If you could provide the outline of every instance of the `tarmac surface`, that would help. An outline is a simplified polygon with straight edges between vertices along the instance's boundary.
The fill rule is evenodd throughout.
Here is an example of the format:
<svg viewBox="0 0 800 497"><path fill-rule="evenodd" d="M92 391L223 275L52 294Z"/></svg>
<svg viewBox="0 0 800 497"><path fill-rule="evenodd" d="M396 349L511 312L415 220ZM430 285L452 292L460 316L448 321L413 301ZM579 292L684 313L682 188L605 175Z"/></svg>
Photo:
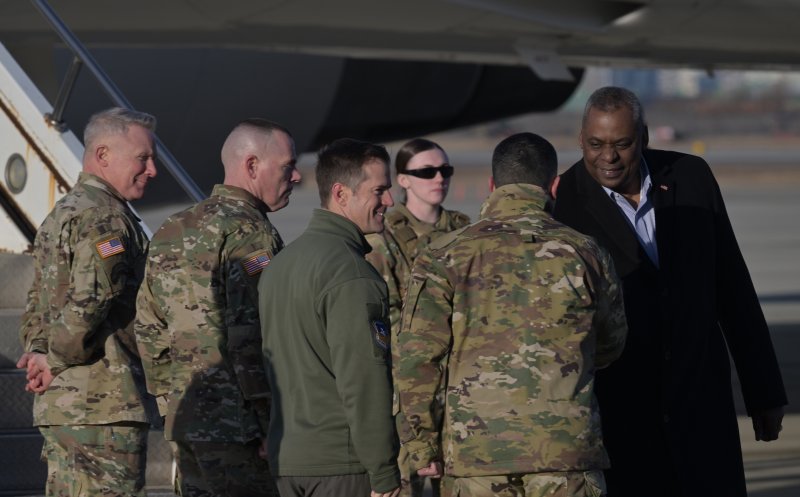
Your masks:
<svg viewBox="0 0 800 497"><path fill-rule="evenodd" d="M741 248L748 265L770 328L789 397L789 404L780 439L771 443L755 442L750 422L739 402L739 422L749 495L753 497L800 497L800 260L800 142L779 140L772 143L742 144L721 140L716 142L697 142L654 147L702 152L712 167L722 190L728 211ZM442 143L457 169L446 205L477 218L479 206L488 193L488 180L491 151L494 143L486 141ZM299 167L304 176L303 184L294 190L288 207L269 216L288 244L305 229L312 210L319 205L313 174L313 156L303 156ZM562 141L553 140L558 149L562 170L579 158L576 140L566 139ZM142 212L143 218L155 229L168 214L181 208L173 205ZM397 146L390 146L390 154L397 150Z"/></svg>

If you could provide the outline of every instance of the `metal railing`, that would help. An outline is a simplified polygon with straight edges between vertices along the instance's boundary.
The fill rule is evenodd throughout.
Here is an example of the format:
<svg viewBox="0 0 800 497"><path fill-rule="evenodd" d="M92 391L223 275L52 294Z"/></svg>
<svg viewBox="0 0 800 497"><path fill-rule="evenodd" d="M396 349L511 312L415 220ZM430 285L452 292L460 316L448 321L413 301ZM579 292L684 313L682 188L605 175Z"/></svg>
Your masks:
<svg viewBox="0 0 800 497"><path fill-rule="evenodd" d="M31 0L34 7L39 11L62 40L73 53L74 59L59 92L53 112L44 117L54 126L62 132L65 127L62 118L63 113L82 65L85 65L108 95L115 105L131 110L135 109L121 91L109 77L86 48L49 5L46 0ZM205 198L205 194L183 168L156 135L155 140L157 155L160 161L191 199L197 202Z"/></svg>

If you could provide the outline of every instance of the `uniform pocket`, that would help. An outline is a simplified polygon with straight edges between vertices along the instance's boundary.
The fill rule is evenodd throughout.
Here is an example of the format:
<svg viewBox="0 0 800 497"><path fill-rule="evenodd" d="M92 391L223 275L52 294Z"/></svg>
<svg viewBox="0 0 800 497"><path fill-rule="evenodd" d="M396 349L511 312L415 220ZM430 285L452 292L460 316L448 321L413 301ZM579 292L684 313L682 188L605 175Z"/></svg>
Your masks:
<svg viewBox="0 0 800 497"><path fill-rule="evenodd" d="M586 490L585 495L588 497L601 497L607 495L606 483L602 471L589 471L583 473L585 482Z"/></svg>

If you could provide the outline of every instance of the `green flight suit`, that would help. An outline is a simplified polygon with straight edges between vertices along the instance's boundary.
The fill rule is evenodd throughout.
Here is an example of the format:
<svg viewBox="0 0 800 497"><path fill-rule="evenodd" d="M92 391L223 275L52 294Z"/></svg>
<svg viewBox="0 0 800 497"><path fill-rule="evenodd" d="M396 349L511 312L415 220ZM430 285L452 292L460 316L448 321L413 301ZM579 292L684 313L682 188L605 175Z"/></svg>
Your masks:
<svg viewBox="0 0 800 497"><path fill-rule="evenodd" d="M278 477L318 477L367 473L373 491L386 492L399 486L396 434L391 409L392 392L389 361L390 338L386 286L380 275L363 257L371 248L356 225L345 218L326 210L316 209L304 233L273 259L262 275L259 285L259 308L263 340L263 351L273 397L268 443L269 464Z"/></svg>

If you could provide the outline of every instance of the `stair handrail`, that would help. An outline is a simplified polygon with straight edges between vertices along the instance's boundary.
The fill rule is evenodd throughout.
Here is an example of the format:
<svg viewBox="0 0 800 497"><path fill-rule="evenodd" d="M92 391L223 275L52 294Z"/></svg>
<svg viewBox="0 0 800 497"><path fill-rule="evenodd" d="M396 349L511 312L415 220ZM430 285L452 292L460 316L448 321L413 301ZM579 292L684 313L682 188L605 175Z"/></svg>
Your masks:
<svg viewBox="0 0 800 497"><path fill-rule="evenodd" d="M30 0L35 8L39 11L62 40L72 52L88 69L111 99L115 105L131 110L135 110L122 92L105 72L82 43L66 25L50 6L46 0ZM205 194L188 174L159 138L155 136L157 157L190 198L196 202L205 198Z"/></svg>

